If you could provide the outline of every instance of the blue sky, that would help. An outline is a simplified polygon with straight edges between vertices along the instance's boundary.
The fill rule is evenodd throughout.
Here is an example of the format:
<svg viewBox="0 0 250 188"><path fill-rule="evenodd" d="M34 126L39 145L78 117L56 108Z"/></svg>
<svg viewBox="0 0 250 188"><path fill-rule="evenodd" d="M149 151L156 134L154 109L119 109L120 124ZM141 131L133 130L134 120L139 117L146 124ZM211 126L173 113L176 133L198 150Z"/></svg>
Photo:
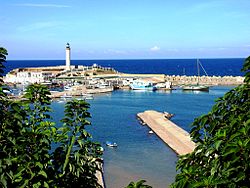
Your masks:
<svg viewBox="0 0 250 188"><path fill-rule="evenodd" d="M9 53L8 59L65 59L65 46L68 41L71 45L72 51L72 59L119 59L123 58L127 59L150 58L204 58L237 57L246 57L250 55L250 0L214 0L38 0L1 0L0 29L0 45L8 49Z"/></svg>

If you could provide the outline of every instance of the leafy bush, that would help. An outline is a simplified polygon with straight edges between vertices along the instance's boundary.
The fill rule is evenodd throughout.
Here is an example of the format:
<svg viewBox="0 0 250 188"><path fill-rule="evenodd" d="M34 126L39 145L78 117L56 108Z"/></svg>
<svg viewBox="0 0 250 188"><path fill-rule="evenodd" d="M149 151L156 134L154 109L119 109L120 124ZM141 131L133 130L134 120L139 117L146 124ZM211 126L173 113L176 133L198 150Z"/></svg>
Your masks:
<svg viewBox="0 0 250 188"><path fill-rule="evenodd" d="M172 185L172 187L242 187L249 187L250 183L250 165L249 161L250 157L250 56L246 60L242 70L246 72L245 77L244 84L239 86L225 94L223 97L218 99L216 104L209 113L198 118L193 123L191 133L192 139L196 142L197 146L193 152L184 156L181 156L177 164L177 169L179 172L176 177L175 181Z"/></svg>
<svg viewBox="0 0 250 188"><path fill-rule="evenodd" d="M90 118L89 110L89 104L85 101L72 100L65 105L65 116L62 120L64 126L57 128L55 123L51 119L50 114L51 110L50 106L51 100L49 96L50 92L46 86L36 84L28 86L24 101L17 101L9 100L2 90L4 83L0 80L0 149L0 187L84 187L88 188L101 187L97 182L95 174L97 170L100 170L97 163L101 155L99 151L100 144L90 141L91 135L85 130L85 126L90 125L90 122L86 119ZM2 79L2 75L7 52L4 48L0 48L0 74ZM52 150L51 145L54 144L56 148Z"/></svg>

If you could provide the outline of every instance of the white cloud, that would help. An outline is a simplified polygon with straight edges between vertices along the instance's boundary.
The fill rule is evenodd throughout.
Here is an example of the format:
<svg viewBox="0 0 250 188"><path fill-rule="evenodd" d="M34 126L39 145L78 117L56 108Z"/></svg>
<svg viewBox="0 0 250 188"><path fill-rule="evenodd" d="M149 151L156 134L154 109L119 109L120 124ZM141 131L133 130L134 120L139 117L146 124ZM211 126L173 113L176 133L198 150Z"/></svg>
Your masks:
<svg viewBox="0 0 250 188"><path fill-rule="evenodd" d="M56 27L56 26L60 25L59 23L55 22L36 22L38 23L34 23L29 25L18 27L17 30L21 32L24 32L36 30L40 30L50 28Z"/></svg>
<svg viewBox="0 0 250 188"><path fill-rule="evenodd" d="M150 48L150 51L159 51L160 49L161 48L157 46L153 46L155 47Z"/></svg>
<svg viewBox="0 0 250 188"><path fill-rule="evenodd" d="M127 53L127 51L123 50L109 49L108 50L104 50L104 54L113 54L113 55L117 54L122 55L126 55Z"/></svg>
<svg viewBox="0 0 250 188"><path fill-rule="evenodd" d="M72 6L57 4L41 4L29 3L25 3L23 4L15 4L15 6L19 6L30 7L40 7L44 8L42 7L47 8L68 8Z"/></svg>

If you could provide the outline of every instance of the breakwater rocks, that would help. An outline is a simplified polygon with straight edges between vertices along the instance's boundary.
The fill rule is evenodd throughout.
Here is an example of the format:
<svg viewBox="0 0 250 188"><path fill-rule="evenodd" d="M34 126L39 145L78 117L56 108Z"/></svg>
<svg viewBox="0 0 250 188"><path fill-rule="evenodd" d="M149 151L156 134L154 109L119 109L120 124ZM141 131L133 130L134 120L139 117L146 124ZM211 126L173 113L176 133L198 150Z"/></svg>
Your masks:
<svg viewBox="0 0 250 188"><path fill-rule="evenodd" d="M224 77L218 76L200 76L202 77L194 76L182 76L176 75L178 76L165 75L165 80L170 82L174 85L178 85L197 84L198 81L200 84L209 85L239 85L243 83L244 79L244 77L240 76L232 77L234 76L222 76Z"/></svg>

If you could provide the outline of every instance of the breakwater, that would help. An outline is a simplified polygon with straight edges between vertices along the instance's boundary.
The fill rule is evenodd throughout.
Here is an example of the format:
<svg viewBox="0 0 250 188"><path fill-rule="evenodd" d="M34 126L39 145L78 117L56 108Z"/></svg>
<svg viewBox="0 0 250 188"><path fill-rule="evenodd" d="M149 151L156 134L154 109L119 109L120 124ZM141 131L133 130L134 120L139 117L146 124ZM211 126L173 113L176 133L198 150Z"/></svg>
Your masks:
<svg viewBox="0 0 250 188"><path fill-rule="evenodd" d="M176 86L193 84L197 84L197 82L204 85L214 86L219 85L225 86L230 85L238 85L242 84L244 80L244 76L202 76L198 77L198 76L174 75L154 74L118 74L117 77L125 79L126 78L147 78L156 83L165 82L171 82L173 86L174 85Z"/></svg>
<svg viewBox="0 0 250 188"><path fill-rule="evenodd" d="M199 81L200 84L215 86L216 85L239 85L243 83L244 79L244 77L240 76L200 76L202 77L194 76L181 76L177 75L177 76L166 75L165 78L166 81L170 81L173 85L180 85L195 84Z"/></svg>
<svg viewBox="0 0 250 188"><path fill-rule="evenodd" d="M138 113L137 116L141 121L149 126L163 141L179 155L184 155L190 153L194 150L195 146L195 144L191 139L189 133L182 129L178 126L166 118L163 113L158 112L156 111L150 110L142 113Z"/></svg>

